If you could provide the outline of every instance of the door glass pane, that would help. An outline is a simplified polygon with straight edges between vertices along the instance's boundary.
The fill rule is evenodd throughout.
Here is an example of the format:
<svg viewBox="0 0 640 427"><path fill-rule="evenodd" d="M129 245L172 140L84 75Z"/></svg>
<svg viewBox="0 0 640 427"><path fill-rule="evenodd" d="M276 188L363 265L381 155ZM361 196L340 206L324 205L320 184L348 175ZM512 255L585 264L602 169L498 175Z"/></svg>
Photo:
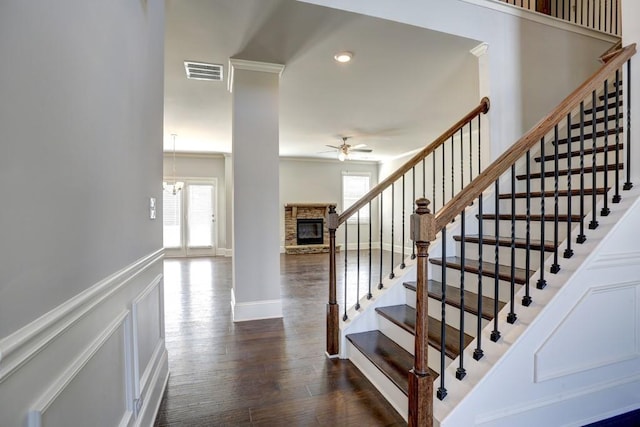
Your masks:
<svg viewBox="0 0 640 427"><path fill-rule="evenodd" d="M213 217L213 185L194 185L188 185L188 247L209 247L213 246Z"/></svg>
<svg viewBox="0 0 640 427"><path fill-rule="evenodd" d="M163 244L165 248L177 248L182 246L181 241L182 215L181 193L174 194L164 191L163 194Z"/></svg>

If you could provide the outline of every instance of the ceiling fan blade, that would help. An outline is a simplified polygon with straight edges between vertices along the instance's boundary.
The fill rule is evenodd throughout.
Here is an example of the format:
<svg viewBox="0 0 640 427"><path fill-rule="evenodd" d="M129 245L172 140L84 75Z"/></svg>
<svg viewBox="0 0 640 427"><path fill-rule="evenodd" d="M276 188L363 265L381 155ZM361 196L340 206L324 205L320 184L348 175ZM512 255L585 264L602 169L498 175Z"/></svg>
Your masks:
<svg viewBox="0 0 640 427"><path fill-rule="evenodd" d="M360 144L358 144L354 146L351 146L352 151L354 149L360 149L366 147L367 147L367 145L362 143Z"/></svg>
<svg viewBox="0 0 640 427"><path fill-rule="evenodd" d="M367 153L371 153L373 150L369 148L354 148L350 149L350 152L358 152Z"/></svg>
<svg viewBox="0 0 640 427"><path fill-rule="evenodd" d="M330 145L327 144L326 146L333 149L338 150L342 149L341 148L341 147Z"/></svg>

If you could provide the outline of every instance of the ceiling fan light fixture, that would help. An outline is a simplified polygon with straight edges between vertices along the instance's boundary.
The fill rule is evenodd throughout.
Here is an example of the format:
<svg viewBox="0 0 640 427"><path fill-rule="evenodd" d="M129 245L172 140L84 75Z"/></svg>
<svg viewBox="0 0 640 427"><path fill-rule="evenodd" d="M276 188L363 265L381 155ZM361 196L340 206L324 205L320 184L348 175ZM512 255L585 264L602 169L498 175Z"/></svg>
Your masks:
<svg viewBox="0 0 640 427"><path fill-rule="evenodd" d="M347 156L343 151L339 151L338 154L338 160L341 161L346 161L344 160L348 157Z"/></svg>
<svg viewBox="0 0 640 427"><path fill-rule="evenodd" d="M334 58L337 62L342 63L347 63L351 61L353 57L353 53L348 51L344 51L338 53L334 55Z"/></svg>

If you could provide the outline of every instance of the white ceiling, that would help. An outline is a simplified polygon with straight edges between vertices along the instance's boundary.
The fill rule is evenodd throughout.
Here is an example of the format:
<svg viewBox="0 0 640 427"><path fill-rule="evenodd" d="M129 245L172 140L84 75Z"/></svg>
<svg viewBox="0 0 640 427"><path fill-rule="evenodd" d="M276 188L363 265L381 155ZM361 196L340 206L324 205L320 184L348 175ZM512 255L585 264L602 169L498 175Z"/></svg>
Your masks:
<svg viewBox="0 0 640 427"><path fill-rule="evenodd" d="M336 153L319 153L327 150L326 144L339 145L341 136L352 136L351 144L367 144L374 152L356 157L367 160L382 160L424 146L479 102L477 59L469 52L479 42L406 25L289 0L168 0L166 13L165 98L165 150L172 150L171 133L177 134L176 151L231 153L231 95L227 90L228 61L229 57L285 64L280 83L280 154L284 156L336 158ZM223 64L225 82L186 80L184 60ZM334 54L345 49L355 53L350 64L339 64L333 60Z"/></svg>

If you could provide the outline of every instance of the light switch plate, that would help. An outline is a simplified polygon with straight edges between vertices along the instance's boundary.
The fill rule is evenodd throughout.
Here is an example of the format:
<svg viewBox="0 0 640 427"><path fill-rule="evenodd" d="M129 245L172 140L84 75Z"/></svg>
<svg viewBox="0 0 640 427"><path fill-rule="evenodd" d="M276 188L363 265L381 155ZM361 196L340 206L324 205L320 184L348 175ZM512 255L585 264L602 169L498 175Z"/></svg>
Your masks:
<svg viewBox="0 0 640 427"><path fill-rule="evenodd" d="M151 220L156 219L156 198L152 197L149 200L149 214Z"/></svg>

